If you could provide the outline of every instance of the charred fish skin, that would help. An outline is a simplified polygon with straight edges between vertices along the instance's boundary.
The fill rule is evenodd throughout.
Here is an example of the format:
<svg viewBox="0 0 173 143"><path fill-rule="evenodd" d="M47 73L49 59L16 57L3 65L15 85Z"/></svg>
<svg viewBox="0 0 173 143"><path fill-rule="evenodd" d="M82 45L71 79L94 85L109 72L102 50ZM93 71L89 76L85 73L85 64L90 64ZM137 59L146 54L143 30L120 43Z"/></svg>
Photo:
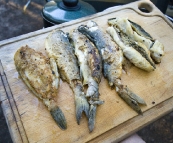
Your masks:
<svg viewBox="0 0 173 143"><path fill-rule="evenodd" d="M78 58L79 63L80 67L80 72L83 79L83 84L88 86L86 94L86 96L90 98L89 101L90 105L89 116L89 121L88 123L90 132L92 132L94 128L95 124L95 120L96 114L97 105L103 104L103 101L99 100L99 84L101 80L102 74L102 68L101 59L97 49L89 40L86 36L82 34L76 29L72 31L71 37L72 41L75 48L75 53Z"/></svg>
<svg viewBox="0 0 173 143"><path fill-rule="evenodd" d="M86 115L88 118L89 110L89 105L83 91L83 87L81 81L78 64L77 60L74 54L73 48L70 42L69 43L68 35L66 34L62 31L57 29L50 33L46 39L45 44L46 50L49 57L49 58L53 58L55 60L59 70L62 80L66 81L69 85L73 91L75 96L76 114L77 123L80 124L80 120L82 116L82 114L84 111Z"/></svg>
<svg viewBox="0 0 173 143"><path fill-rule="evenodd" d="M144 100L135 94L133 93L133 98L129 97L132 95L132 92L127 88L123 85L121 83L122 66L123 56L122 52L119 48L111 39L108 35L101 30L99 28L95 22L90 20L88 24L84 26L84 25L79 26L78 29L79 31L87 36L92 37L93 40L91 41L95 41L94 43L98 49L102 57L103 63L104 76L107 78L111 87L116 87L116 90L120 97L132 108L138 113L141 113L141 110L138 104L135 105L133 104L134 100L139 103L138 100L139 99L143 101L139 104L143 103L146 104ZM101 40L104 45L96 41ZM93 36L94 35L98 35L94 37L90 35L91 32Z"/></svg>
<svg viewBox="0 0 173 143"><path fill-rule="evenodd" d="M53 118L58 125L62 130L66 130L67 126L66 120L64 115L60 108L56 105L55 97L57 96L57 92L59 83L59 76L58 71L50 66L50 62L42 53L38 52L37 52L33 49L32 49L27 46L25 46L18 49L14 56L15 65L18 72L24 82L27 86L34 94L36 96L43 101L43 102L48 108Z"/></svg>

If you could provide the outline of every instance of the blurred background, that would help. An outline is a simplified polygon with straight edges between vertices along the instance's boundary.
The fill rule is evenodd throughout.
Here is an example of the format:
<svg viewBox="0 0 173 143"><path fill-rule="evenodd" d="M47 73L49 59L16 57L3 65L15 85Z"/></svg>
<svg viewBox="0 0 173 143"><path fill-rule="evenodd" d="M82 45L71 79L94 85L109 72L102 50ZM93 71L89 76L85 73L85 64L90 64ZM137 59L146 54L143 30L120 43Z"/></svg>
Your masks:
<svg viewBox="0 0 173 143"><path fill-rule="evenodd" d="M27 0L0 0L0 41L3 40L24 34L35 31L41 29L45 27L41 14L43 6L50 0L32 0L28 6L25 13L23 12L23 8L24 6L27 2ZM169 114L149 125L144 128L138 132L137 132L142 138L142 139L148 143L173 143L173 112ZM130 2L134 2L134 0L85 0L85 1L93 6L96 10L98 12L102 11L110 7L115 6L126 4ZM12 142L8 129L3 112L1 106L0 109L0 143L12 143ZM173 0L152 0L153 3L165 14L171 19L173 16Z"/></svg>

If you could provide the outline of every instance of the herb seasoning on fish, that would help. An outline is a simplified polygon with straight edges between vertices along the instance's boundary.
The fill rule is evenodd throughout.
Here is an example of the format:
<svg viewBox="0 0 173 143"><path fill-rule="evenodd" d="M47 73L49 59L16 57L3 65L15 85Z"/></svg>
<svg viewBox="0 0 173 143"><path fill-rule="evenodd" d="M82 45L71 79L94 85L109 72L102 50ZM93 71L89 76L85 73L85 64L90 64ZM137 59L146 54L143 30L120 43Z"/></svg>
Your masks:
<svg viewBox="0 0 173 143"><path fill-rule="evenodd" d="M94 21L89 21L87 25L82 25L78 27L78 30L82 33L84 34L95 44L99 51L102 57L103 63L104 76L107 78L111 87L116 87L116 90L119 95L130 107L134 109L137 113L142 114L142 112L138 103L142 104L146 104L144 100L138 96L128 89L128 87L121 84L122 64L123 59L123 55L121 50L111 39L108 34L104 32L98 27L97 23L93 22Z"/></svg>

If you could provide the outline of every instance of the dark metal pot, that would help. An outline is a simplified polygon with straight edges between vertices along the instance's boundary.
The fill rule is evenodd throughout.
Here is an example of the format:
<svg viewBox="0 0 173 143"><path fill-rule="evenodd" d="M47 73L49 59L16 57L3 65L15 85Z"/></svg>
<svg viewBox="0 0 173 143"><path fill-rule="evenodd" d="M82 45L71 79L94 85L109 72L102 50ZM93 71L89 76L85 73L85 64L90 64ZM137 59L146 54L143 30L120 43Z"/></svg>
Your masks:
<svg viewBox="0 0 173 143"><path fill-rule="evenodd" d="M48 2L47 2L43 8L41 13L43 18L44 26L45 28L48 27L65 22L67 22L73 20L96 13L96 10L89 4L85 2L76 0L56 0L52 0Z"/></svg>

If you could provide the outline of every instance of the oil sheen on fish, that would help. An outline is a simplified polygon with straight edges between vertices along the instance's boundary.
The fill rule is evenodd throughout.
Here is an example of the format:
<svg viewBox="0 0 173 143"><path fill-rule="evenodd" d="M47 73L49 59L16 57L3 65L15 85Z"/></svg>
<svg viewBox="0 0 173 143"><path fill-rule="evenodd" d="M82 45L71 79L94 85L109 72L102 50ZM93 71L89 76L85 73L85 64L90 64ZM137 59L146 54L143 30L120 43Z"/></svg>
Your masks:
<svg viewBox="0 0 173 143"><path fill-rule="evenodd" d="M164 49L163 44L161 44L158 40L154 40L141 26L136 23L131 21L126 18L113 18L108 20L108 24L113 25L115 29L119 29L119 32L122 33L126 34L130 40L135 42L143 48L147 47L151 54L152 59L156 62L154 63L160 63L161 61L161 59L164 54ZM157 45L157 47L155 46L153 45Z"/></svg>
<svg viewBox="0 0 173 143"><path fill-rule="evenodd" d="M142 114L142 112L138 103L142 104L146 104L143 99L138 96L128 89L127 86L122 85L121 80L122 69L123 55L121 49L112 41L110 36L98 27L97 23L96 23L93 21L89 21L87 25L82 25L78 27L78 30L82 33L84 34L95 44L99 51L101 55L103 63L104 76L108 79L109 85L112 87L116 86L116 90L119 95L130 107L134 109L137 113Z"/></svg>
<svg viewBox="0 0 173 143"><path fill-rule="evenodd" d="M80 120L84 111L88 118L89 116L89 105L83 91L83 87L80 76L79 69L78 65L77 60L74 53L73 48L69 41L67 34L60 30L54 30L54 31L50 33L46 39L45 44L46 50L49 58L53 60L54 60L58 67L59 72L62 79L63 80L67 82L73 91L75 95L76 116L77 122L79 124L80 124Z"/></svg>
<svg viewBox="0 0 173 143"><path fill-rule="evenodd" d="M99 84L101 80L102 74L102 63L101 58L97 49L90 41L86 36L82 34L76 29L72 32L71 36L75 49L75 53L78 58L79 63L80 67L80 72L81 76L83 79L83 84L88 86L86 94L86 96L90 98L89 101L90 105L89 118L89 128L90 132L92 132L94 128L97 105L103 104L103 101L100 101L99 98Z"/></svg>
<svg viewBox="0 0 173 143"><path fill-rule="evenodd" d="M56 102L55 97L57 96L59 81L59 74L57 68L53 62L45 57L42 53L38 52L33 49L29 48L28 46L24 46L24 47L19 48L15 54L14 59L16 68L19 74L24 82L33 93L39 98L40 98L47 107L55 121L61 129L66 129L67 127L66 120L63 113L60 108L56 105Z"/></svg>

